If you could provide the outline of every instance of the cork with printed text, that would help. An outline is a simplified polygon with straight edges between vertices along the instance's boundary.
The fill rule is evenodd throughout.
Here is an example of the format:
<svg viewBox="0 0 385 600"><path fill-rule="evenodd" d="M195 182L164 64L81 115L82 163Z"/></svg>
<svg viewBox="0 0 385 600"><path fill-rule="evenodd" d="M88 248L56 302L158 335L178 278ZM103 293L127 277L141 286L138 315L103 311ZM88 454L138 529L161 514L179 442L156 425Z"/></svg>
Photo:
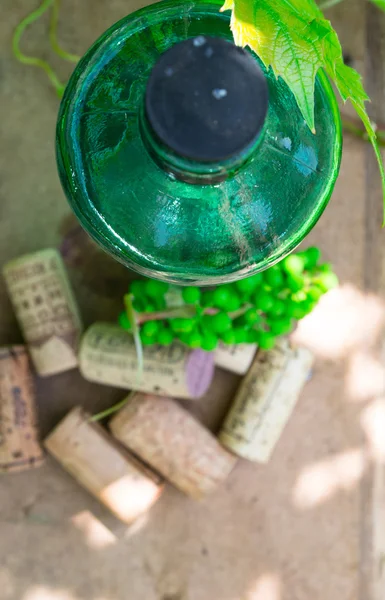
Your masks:
<svg viewBox="0 0 385 600"><path fill-rule="evenodd" d="M81 326L80 316L60 254L54 249L46 249L38 252L20 257L6 264L3 270L6 285L21 329L37 373L42 376L49 376L77 367L77 352Z"/></svg>
<svg viewBox="0 0 385 600"><path fill-rule="evenodd" d="M20 471L41 465L44 458L43 452L39 442L34 389L28 354L24 346L0 347L0 472L3 473Z"/></svg>
<svg viewBox="0 0 385 600"><path fill-rule="evenodd" d="M157 345L143 347L143 372L140 373L134 340L132 335L117 325L106 323L96 323L87 330L82 339L79 354L79 368L84 378L90 381L121 388L189 399L200 398L207 390L214 375L214 361L213 354L199 350L192 350L177 341L168 347Z"/></svg>
<svg viewBox="0 0 385 600"><path fill-rule="evenodd" d="M250 460L263 463L268 461L294 408L300 393L308 377L313 361L313 354L305 348L292 347L286 339L280 339L274 349L267 351L259 351L250 369L242 382L219 434L219 440L229 449L239 455Z"/></svg>

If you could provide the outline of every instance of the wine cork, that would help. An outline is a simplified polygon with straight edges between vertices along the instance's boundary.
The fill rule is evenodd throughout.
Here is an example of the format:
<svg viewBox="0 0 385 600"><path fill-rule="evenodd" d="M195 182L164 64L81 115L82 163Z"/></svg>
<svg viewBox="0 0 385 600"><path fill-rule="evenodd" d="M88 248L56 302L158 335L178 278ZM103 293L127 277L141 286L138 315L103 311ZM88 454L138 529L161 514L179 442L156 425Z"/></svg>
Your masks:
<svg viewBox="0 0 385 600"><path fill-rule="evenodd" d="M32 359L37 372L42 376L48 376L77 367L77 348L81 327L80 318L60 254L55 249L47 249L35 253L23 256L12 261L5 265L3 272L9 294Z"/></svg>
<svg viewBox="0 0 385 600"><path fill-rule="evenodd" d="M220 342L215 352L214 356L215 364L219 367L237 374L244 375L249 370L257 349L257 344L238 344L230 345Z"/></svg>
<svg viewBox="0 0 385 600"><path fill-rule="evenodd" d="M109 426L114 436L126 446L186 494L198 499L211 492L227 477L236 462L236 458L218 443L217 439L176 402L169 398L137 393L133 396L121 410L111 420Z"/></svg>
<svg viewBox="0 0 385 600"><path fill-rule="evenodd" d="M240 387L220 432L219 439L222 444L238 455L253 461L264 463L268 461L275 446L293 410L300 392L308 377L313 361L313 356L308 349L291 347L286 339L281 339L273 350L265 351L259 351L254 362Z"/></svg>
<svg viewBox="0 0 385 600"><path fill-rule="evenodd" d="M156 345L143 347L143 374L139 376L137 356L133 336L117 325L105 323L95 323L86 332L82 338L79 355L79 361L80 371L86 380L122 388L183 398L200 398L207 390L214 375L214 360L212 354L199 350L191 350L177 342L168 347Z"/></svg>
<svg viewBox="0 0 385 600"><path fill-rule="evenodd" d="M137 518L144 513L156 502L162 490L162 481L159 476L152 472L117 444L115 440L97 423L90 422L89 417L80 407L75 407L59 424L44 441L45 448L54 456L67 472L71 474L78 482L102 503L117 517L125 523L130 524Z"/></svg>
<svg viewBox="0 0 385 600"><path fill-rule="evenodd" d="M35 399L28 354L24 346L0 347L0 472L14 472L24 470L41 465L44 458L42 449L38 441Z"/></svg>

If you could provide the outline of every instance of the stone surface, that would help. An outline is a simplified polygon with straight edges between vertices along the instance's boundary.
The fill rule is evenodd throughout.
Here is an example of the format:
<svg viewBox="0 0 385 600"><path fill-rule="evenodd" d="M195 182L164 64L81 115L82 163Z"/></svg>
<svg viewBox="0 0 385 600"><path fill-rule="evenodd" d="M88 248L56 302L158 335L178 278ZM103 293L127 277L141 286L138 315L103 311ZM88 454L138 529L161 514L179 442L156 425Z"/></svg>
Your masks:
<svg viewBox="0 0 385 600"><path fill-rule="evenodd" d="M342 285L300 328L298 335L318 356L312 380L306 386L268 466L260 466L241 460L222 488L202 502L191 501L170 486L148 515L130 528L122 526L50 459L41 470L0 478L0 585L2 600L307 600L371 600L371 558L372 472L381 472L381 445L376 431L382 413L372 399L382 392L382 368L374 349L384 320L382 302L365 291L369 288L377 293L383 288L383 243L380 229L381 203L379 180L371 150L359 141L346 136L341 174L330 205L306 242L320 245L327 260L333 260ZM62 247L86 326L97 319L114 319L129 276L125 269L92 247L72 220L55 170L54 133L58 102L43 72L16 62L11 53L11 34L18 21L36 5L38 0L16 0L3 4L0 26L0 103L3 111L0 121L0 254L2 264L18 255L50 246ZM373 114L380 116L384 88L379 38L385 27L375 7L365 8L364 0L353 0L330 11L330 17L340 30L343 46L362 73L367 66ZM41 429L44 436L73 405L80 403L93 413L122 398L125 392L86 383L75 370L37 383ZM66 49L81 54L109 25L144 3L137 0L62 0L59 38ZM213 430L217 429L240 379L219 369L210 391L200 403L182 402ZM0 280L0 344L22 341L4 286ZM46 18L28 30L22 45L25 52L49 58ZM63 82L72 68L53 58ZM366 53L366 24L369 33Z"/></svg>

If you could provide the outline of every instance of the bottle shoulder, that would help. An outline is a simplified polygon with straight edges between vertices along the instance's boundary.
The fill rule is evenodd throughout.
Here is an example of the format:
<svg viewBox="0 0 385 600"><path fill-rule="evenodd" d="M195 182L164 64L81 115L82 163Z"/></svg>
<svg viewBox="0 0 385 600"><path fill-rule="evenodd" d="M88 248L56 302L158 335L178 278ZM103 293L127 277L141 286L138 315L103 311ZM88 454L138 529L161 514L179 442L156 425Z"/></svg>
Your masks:
<svg viewBox="0 0 385 600"><path fill-rule="evenodd" d="M323 74L317 77L315 88L315 111L316 133L311 133L299 111L294 98L284 82L265 70L269 87L269 107L263 138L246 163L222 182L211 186L182 183L160 168L148 153L140 130L139 117L149 73L160 55L177 41L198 35L220 35L231 39L228 15L218 14L218 4L171 1L145 8L117 24L94 45L75 70L62 103L57 132L58 161L62 182L72 206L85 227L98 241L119 258L143 272L157 275L167 273L171 279L212 282L251 267L256 270L273 262L283 253L292 250L319 217L326 205L338 172L341 150L341 137L338 111L332 91Z"/></svg>

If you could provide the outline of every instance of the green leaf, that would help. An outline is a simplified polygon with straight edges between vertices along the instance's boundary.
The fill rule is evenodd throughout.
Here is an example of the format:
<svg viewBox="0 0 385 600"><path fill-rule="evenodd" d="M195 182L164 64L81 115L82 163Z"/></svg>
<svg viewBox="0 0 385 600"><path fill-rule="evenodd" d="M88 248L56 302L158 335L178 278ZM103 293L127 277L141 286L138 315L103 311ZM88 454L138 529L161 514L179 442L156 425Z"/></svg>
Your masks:
<svg viewBox="0 0 385 600"><path fill-rule="evenodd" d="M322 66L322 58L317 40L317 34L308 24L319 16L319 11L316 5L309 0L299 0L297 4L284 0L234 0L231 24L235 43L241 46L249 45L258 55L266 67L271 66L276 76L281 76L289 86L308 125L314 132L314 87L317 70ZM228 0L222 10L230 9L230 1Z"/></svg>
<svg viewBox="0 0 385 600"><path fill-rule="evenodd" d="M369 0L379 8L384 11L385 11L385 0Z"/></svg>
<svg viewBox="0 0 385 600"><path fill-rule="evenodd" d="M377 142L375 129L369 118L365 108L365 102L369 99L363 87L360 75L353 69L343 64L342 60L336 60L334 71L334 76L327 70L329 76L333 78L336 86L344 102L350 99L353 106L363 123L370 141L373 147L380 171L382 182L383 196L385 200L385 172L381 152ZM384 211L383 226L385 226L385 213Z"/></svg>
<svg viewBox="0 0 385 600"><path fill-rule="evenodd" d="M341 44L330 22L326 20L314 0L226 0L221 10L232 10L231 25L235 43L243 47L247 45L254 50L266 67L271 67L276 76L282 78L295 96L298 106L309 128L314 132L314 96L315 78L319 68L323 68L336 86L344 102L349 99L364 124L368 137L373 147L379 166L382 181L385 211L385 171L376 137L376 133L365 109L365 102L369 100L363 87L360 75L353 69L344 65ZM379 6L385 8L385 0L372 0Z"/></svg>

